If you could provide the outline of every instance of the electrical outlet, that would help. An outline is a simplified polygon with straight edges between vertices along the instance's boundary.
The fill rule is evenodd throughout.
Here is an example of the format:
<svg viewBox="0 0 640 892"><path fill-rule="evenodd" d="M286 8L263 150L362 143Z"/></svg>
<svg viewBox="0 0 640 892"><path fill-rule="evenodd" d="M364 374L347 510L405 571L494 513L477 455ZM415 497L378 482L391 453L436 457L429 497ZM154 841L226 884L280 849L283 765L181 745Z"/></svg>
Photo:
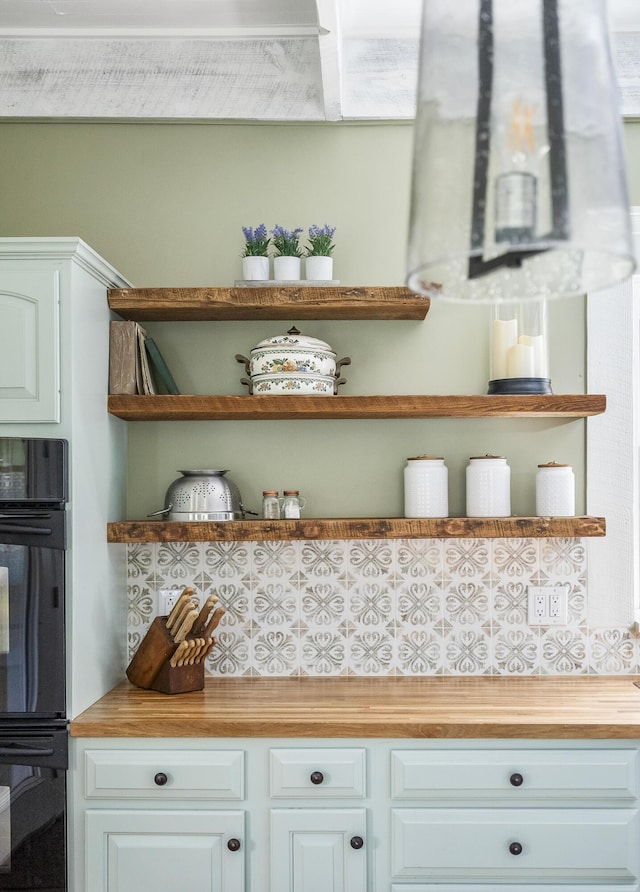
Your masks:
<svg viewBox="0 0 640 892"><path fill-rule="evenodd" d="M174 606L183 590L182 588L178 589L166 589L158 591L158 611L159 615L164 616L168 615Z"/></svg>
<svg viewBox="0 0 640 892"><path fill-rule="evenodd" d="M569 584L558 584L547 586L528 586L528 625L567 625Z"/></svg>

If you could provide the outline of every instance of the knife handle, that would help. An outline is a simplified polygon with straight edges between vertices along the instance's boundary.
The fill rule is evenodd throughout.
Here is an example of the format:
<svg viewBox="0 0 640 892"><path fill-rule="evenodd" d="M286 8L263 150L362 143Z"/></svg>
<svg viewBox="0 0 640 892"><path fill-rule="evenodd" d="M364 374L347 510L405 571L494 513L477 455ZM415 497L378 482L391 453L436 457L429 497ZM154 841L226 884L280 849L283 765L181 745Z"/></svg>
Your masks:
<svg viewBox="0 0 640 892"><path fill-rule="evenodd" d="M184 617L180 626L174 636L174 643L179 643L184 640L191 629L198 615L197 607L189 610Z"/></svg>
<svg viewBox="0 0 640 892"><path fill-rule="evenodd" d="M173 668L181 664L181 660L188 645L188 641L182 641L178 646L171 657L169 663L169 665Z"/></svg>
<svg viewBox="0 0 640 892"><path fill-rule="evenodd" d="M185 603L194 593L194 589L189 587L185 587L174 605L167 618L166 625L170 631L183 609Z"/></svg>
<svg viewBox="0 0 640 892"><path fill-rule="evenodd" d="M203 636L206 638L210 638L212 633L217 627L225 612L225 608L221 607L217 607L212 616L209 620L206 627L203 632Z"/></svg>
<svg viewBox="0 0 640 892"><path fill-rule="evenodd" d="M167 628L169 632L174 633L179 629L188 611L194 607L195 605L194 601L188 593L184 598L181 596L176 606L178 608L175 612L171 614L167 621ZM170 618L173 614L173 620ZM193 592L192 589L187 591Z"/></svg>
<svg viewBox="0 0 640 892"><path fill-rule="evenodd" d="M201 635L204 630L210 613L213 608L218 602L218 597L212 593L207 599L204 604L192 629L193 635Z"/></svg>

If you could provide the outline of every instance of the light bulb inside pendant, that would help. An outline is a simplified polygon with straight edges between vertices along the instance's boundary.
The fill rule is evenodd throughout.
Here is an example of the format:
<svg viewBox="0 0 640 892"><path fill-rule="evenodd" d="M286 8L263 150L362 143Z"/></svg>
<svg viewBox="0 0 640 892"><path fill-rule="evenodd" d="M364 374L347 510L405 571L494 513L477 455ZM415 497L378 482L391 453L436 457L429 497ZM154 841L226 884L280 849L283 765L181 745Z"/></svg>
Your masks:
<svg viewBox="0 0 640 892"><path fill-rule="evenodd" d="M420 71L415 132L407 283L413 290L435 298L483 303L573 296L608 286L630 276L634 266L617 94L609 50L603 0L458 0L424 0Z"/></svg>

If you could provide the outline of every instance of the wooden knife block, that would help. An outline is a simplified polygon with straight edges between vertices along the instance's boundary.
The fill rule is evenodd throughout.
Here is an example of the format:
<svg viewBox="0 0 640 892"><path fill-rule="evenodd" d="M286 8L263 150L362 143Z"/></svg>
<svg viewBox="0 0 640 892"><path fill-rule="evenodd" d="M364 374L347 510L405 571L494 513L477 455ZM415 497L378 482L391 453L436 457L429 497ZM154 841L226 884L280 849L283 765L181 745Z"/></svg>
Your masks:
<svg viewBox="0 0 640 892"><path fill-rule="evenodd" d="M204 689L204 661L190 665L171 667L169 662L178 646L166 628L166 617L156 617L153 621L126 670L127 677L132 684L142 688L155 690L167 694L182 693Z"/></svg>

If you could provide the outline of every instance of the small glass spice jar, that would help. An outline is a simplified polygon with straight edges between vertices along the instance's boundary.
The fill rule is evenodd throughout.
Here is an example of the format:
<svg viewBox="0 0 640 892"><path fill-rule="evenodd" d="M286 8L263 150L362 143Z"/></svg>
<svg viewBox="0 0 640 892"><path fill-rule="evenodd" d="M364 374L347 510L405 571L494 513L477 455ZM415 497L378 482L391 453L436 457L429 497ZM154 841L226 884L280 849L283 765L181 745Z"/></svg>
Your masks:
<svg viewBox="0 0 640 892"><path fill-rule="evenodd" d="M280 502L278 496L278 491L263 491L262 510L262 517L265 519L280 519Z"/></svg>
<svg viewBox="0 0 640 892"><path fill-rule="evenodd" d="M444 458L423 455L415 457L408 458L404 471L404 517L448 517L448 470L444 462Z"/></svg>
<svg viewBox="0 0 640 892"><path fill-rule="evenodd" d="M575 477L571 466L554 462L538 465L536 477L536 516L575 516Z"/></svg>
<svg viewBox="0 0 640 892"><path fill-rule="evenodd" d="M298 519L301 515L301 510L305 504L305 500L299 496L299 491L293 490L283 490L283 515L285 519Z"/></svg>
<svg viewBox="0 0 640 892"><path fill-rule="evenodd" d="M505 517L511 515L510 492L510 469L504 456L485 455L470 458L466 471L466 511L468 517Z"/></svg>

